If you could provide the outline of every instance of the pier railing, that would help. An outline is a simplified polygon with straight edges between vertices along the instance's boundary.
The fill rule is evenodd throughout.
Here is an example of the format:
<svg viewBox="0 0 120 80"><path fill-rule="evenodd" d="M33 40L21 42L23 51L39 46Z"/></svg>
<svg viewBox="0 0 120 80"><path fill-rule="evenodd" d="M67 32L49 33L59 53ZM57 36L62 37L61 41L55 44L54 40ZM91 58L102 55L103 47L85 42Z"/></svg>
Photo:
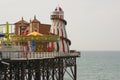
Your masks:
<svg viewBox="0 0 120 80"><path fill-rule="evenodd" d="M18 60L22 59L20 60L33 59L38 59L49 58L62 57L75 57L73 56L78 57L80 56L80 52L73 52L67 53L53 52L28 52L14 51L2 51L0 54L0 58L3 59L9 59L14 60Z"/></svg>

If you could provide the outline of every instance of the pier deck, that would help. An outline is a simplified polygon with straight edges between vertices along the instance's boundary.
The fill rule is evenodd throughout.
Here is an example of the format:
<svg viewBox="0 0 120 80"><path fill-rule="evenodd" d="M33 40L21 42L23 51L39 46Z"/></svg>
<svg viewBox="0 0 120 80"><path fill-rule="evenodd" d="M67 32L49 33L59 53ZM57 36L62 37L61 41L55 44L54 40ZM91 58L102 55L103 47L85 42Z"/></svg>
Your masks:
<svg viewBox="0 0 120 80"><path fill-rule="evenodd" d="M80 53L78 52L66 53L52 52L29 52L15 51L2 51L0 55L0 60L6 60L4 59L15 60L25 60L38 59L51 58L64 57L79 57L80 55Z"/></svg>
<svg viewBox="0 0 120 80"><path fill-rule="evenodd" d="M80 56L80 53L78 52L66 53L50 52L19 52L15 51L11 52L3 51L0 55L1 55L0 64L0 80L66 80L66 79L65 75L70 76L66 78L70 80L77 80L77 71L76 58Z"/></svg>

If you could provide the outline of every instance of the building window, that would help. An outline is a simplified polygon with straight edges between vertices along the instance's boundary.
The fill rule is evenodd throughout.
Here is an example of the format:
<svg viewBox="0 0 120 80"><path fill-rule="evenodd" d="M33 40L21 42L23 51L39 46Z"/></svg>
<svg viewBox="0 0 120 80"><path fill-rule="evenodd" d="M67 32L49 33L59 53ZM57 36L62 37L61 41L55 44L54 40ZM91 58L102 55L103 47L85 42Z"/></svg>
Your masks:
<svg viewBox="0 0 120 80"><path fill-rule="evenodd" d="M27 28L25 26L21 26L21 30L25 30Z"/></svg>

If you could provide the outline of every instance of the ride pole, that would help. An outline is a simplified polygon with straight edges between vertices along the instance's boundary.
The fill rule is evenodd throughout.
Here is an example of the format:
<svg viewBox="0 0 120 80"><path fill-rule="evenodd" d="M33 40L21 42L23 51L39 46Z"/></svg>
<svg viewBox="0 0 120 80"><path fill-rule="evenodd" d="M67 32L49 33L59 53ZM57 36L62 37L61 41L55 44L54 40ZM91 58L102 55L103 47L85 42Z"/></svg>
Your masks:
<svg viewBox="0 0 120 80"><path fill-rule="evenodd" d="M9 33L9 24L10 23L6 22L6 34L5 35L7 40L6 41L6 45L10 44Z"/></svg>

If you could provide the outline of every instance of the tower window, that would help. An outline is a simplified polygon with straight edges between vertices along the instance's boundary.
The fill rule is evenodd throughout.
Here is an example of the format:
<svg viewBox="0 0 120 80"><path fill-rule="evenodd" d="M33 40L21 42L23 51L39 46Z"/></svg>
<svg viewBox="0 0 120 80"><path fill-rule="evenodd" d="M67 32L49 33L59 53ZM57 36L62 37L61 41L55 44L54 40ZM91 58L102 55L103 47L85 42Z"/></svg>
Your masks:
<svg viewBox="0 0 120 80"><path fill-rule="evenodd" d="M25 30L27 28L25 26L21 26L21 30Z"/></svg>

